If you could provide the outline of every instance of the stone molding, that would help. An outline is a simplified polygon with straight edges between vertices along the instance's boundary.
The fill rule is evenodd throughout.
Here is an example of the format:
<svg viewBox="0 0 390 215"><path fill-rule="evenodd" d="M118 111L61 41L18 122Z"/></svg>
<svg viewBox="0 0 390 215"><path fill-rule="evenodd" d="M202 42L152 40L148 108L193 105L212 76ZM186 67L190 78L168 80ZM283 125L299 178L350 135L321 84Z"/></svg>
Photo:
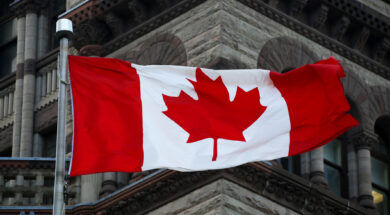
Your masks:
<svg viewBox="0 0 390 215"><path fill-rule="evenodd" d="M84 45L84 46L80 48L80 55L83 56L101 56L102 50L102 46L100 45Z"/></svg>
<svg viewBox="0 0 390 215"><path fill-rule="evenodd" d="M26 15L26 13L37 13L41 12L46 14L47 12L45 9L51 4L47 1L49 0L22 0L17 2L14 4L13 2L11 5L11 10L15 13L17 17L21 17Z"/></svg>
<svg viewBox="0 0 390 215"><path fill-rule="evenodd" d="M319 187L312 186L311 183L278 167L270 166L260 162L256 162L229 169L212 171L190 172L178 172L171 170L163 170L157 171L146 177L98 201L87 204L80 204L68 207L67 214L98 214L102 215L107 214L117 215L128 214L144 214L149 212L185 195L190 192L220 179L225 179L253 192L271 200L298 213L311 214L344 214L357 215L370 214L374 211L362 207L351 201L346 200ZM2 209L0 213L17 214L21 211L9 209ZM34 209L35 214L45 214L47 208Z"/></svg>

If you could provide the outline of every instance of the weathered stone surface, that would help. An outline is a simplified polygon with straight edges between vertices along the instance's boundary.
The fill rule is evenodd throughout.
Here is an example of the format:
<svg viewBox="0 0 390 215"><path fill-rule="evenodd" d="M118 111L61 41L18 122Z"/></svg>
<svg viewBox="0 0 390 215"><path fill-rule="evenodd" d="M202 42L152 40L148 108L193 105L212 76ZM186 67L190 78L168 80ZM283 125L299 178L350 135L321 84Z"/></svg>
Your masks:
<svg viewBox="0 0 390 215"><path fill-rule="evenodd" d="M386 16L390 17L390 4L383 1L379 1L365 0L358 0L356 1L360 2L365 5L377 11Z"/></svg>
<svg viewBox="0 0 390 215"><path fill-rule="evenodd" d="M282 207L278 204L238 185L225 179L221 179L198 189L149 213L150 215L155 214L232 214L265 214L269 215L296 214L297 213L289 209Z"/></svg>

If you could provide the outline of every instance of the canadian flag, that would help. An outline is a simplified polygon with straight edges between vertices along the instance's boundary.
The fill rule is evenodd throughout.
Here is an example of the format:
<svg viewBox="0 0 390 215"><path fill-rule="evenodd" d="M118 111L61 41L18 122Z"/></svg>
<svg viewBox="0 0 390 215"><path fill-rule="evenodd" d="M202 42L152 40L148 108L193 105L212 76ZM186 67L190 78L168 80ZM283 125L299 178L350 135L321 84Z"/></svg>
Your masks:
<svg viewBox="0 0 390 215"><path fill-rule="evenodd" d="M284 74L261 69L229 70L216 70L191 67L159 65L142 66L116 59L69 56L69 65L73 111L73 150L70 172L70 176L103 172L134 172L158 168L167 168L182 171L191 171L226 168L254 161L269 160L302 153L326 144L358 123L348 112L350 107L345 97L340 78L346 76L338 61L332 58L298 68Z"/></svg>

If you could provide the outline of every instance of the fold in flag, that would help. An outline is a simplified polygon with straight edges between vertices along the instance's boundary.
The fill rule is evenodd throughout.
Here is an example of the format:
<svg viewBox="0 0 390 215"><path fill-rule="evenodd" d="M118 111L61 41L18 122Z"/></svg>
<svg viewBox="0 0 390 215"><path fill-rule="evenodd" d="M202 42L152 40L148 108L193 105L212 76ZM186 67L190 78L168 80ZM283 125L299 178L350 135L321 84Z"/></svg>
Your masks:
<svg viewBox="0 0 390 215"><path fill-rule="evenodd" d="M326 144L358 123L348 112L350 107L345 97L340 78L346 75L336 59L332 58L301 67L284 74L261 69L229 70L215 70L191 67L158 65L142 66L116 59L69 56L69 65L73 106L73 152L70 171L71 176L104 172L135 172L159 168L167 168L182 171L191 171L226 168L254 161L269 160L294 155L308 151Z"/></svg>

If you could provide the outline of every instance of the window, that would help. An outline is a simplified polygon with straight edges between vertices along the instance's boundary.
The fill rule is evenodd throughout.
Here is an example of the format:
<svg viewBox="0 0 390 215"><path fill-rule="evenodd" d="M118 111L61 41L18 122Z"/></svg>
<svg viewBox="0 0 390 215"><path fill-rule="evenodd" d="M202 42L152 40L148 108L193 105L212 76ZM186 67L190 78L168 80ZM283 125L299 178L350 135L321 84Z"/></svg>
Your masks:
<svg viewBox="0 0 390 215"><path fill-rule="evenodd" d="M323 147L324 157L324 169L325 177L328 183L329 189L334 193L341 196L345 197L347 196L346 183L345 170L345 166L346 161L344 161L342 156L342 152L345 151L344 146L339 139L335 139Z"/></svg>
<svg viewBox="0 0 390 215"><path fill-rule="evenodd" d="M1 4L0 17L0 74L0 79L8 75L13 71L15 71L16 65L16 40L17 32L16 27L17 27L15 18L11 16L8 5L11 1L1 1L0 6Z"/></svg>
<svg viewBox="0 0 390 215"><path fill-rule="evenodd" d="M292 173L299 175L300 173L300 159L299 155L294 156L286 157L278 159L278 162L281 164L282 168Z"/></svg>
<svg viewBox="0 0 390 215"><path fill-rule="evenodd" d="M382 116L376 120L375 125L375 131L378 135L379 139L378 143L374 144L372 148L371 157L371 177L373 190L372 191L372 195L374 199L374 203L381 214L389 214L389 199L388 197L390 193L389 184L389 175L390 171L389 166L390 158L389 160L390 152L389 154L390 134L390 116Z"/></svg>
<svg viewBox="0 0 390 215"><path fill-rule="evenodd" d="M49 37L50 39L49 44L48 51L52 50L58 47L59 45L59 41L57 37L55 36L56 30L56 21L58 20L58 16L64 12L65 12L66 8L66 1L64 0L52 0L51 8L50 9L50 14L48 18L49 22Z"/></svg>
<svg viewBox="0 0 390 215"><path fill-rule="evenodd" d="M43 151L42 153L43 157L55 157L56 155L56 139L57 135L56 134L56 130L53 131L42 135L43 147Z"/></svg>

